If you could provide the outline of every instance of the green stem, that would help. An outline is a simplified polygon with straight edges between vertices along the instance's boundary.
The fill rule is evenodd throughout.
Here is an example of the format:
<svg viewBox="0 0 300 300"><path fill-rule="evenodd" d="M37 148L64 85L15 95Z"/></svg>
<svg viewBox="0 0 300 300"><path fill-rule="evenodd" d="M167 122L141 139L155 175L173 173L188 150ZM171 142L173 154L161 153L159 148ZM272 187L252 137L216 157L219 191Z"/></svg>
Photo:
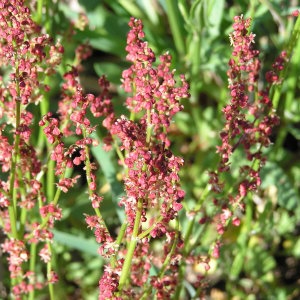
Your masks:
<svg viewBox="0 0 300 300"><path fill-rule="evenodd" d="M17 240L18 236L16 222L16 213L13 207L11 206L9 206L8 209L10 221L11 227L12 237L16 238Z"/></svg>
<svg viewBox="0 0 300 300"><path fill-rule="evenodd" d="M132 121L134 121L135 117L135 113L131 111L130 114L129 120L130 119Z"/></svg>
<svg viewBox="0 0 300 300"><path fill-rule="evenodd" d="M18 238L17 225L17 196L16 189L14 188L16 173L16 167L19 155L19 153L20 135L16 133L14 144L13 157L12 156L11 169L10 167L11 172L9 185L10 187L10 198L11 200L8 208L11 226L12 236L17 239ZM16 121L15 125L16 131L20 125L21 109L21 103L18 99L16 102ZM18 85L18 81L16 84Z"/></svg>
<svg viewBox="0 0 300 300"><path fill-rule="evenodd" d="M27 211L29 211L25 208L23 208L21 209L20 220L20 224L19 233L21 237L24 235L26 221L27 219Z"/></svg>
<svg viewBox="0 0 300 300"><path fill-rule="evenodd" d="M128 225L127 222L124 222L121 227L117 238L115 243L118 248L119 248L126 231L127 225ZM116 254L112 256L110 260L110 264L113 269L116 265L117 260L117 256Z"/></svg>
<svg viewBox="0 0 300 300"><path fill-rule="evenodd" d="M17 191L14 186L15 185L15 181L17 170L16 166L19 159L20 153L19 144L20 146L20 134L16 132L15 135L13 154L12 158L10 171L11 171L10 177L9 188L9 192L11 201L10 201L8 209L10 219L12 236L18 240L17 219L18 221L17 210ZM21 120L21 93L19 85L20 79L18 61L19 61L16 52L15 57L16 62L15 71L16 80L15 82L16 94L17 94L15 102L16 106L15 110L16 114L15 121L15 130L17 131L19 128ZM14 42L14 46L16 46L15 44Z"/></svg>
<svg viewBox="0 0 300 300"><path fill-rule="evenodd" d="M58 188L57 187L55 195L53 199L53 203L55 206L58 202L61 192L62 191ZM63 177L66 178L66 176Z"/></svg>
<svg viewBox="0 0 300 300"><path fill-rule="evenodd" d="M35 274L36 258L36 251L37 247L36 243L32 243L30 247L30 267L29 265L30 271L34 274ZM29 294L29 296L28 300L34 300L35 298L35 289L32 289ZM34 282L29 282L32 284L34 284Z"/></svg>
<svg viewBox="0 0 300 300"><path fill-rule="evenodd" d="M159 278L162 278L164 275L167 268L170 264L171 260L176 248L178 240L179 222L177 218L176 220L176 232L174 240L172 244L172 246L167 256L166 257L164 262L162 266L158 275ZM143 294L141 300L144 300L149 299L149 294L151 293L152 287L151 285L150 285Z"/></svg>
<svg viewBox="0 0 300 300"><path fill-rule="evenodd" d="M142 232L138 235L138 239L140 239L144 238L149 235L152 230L156 227L158 223L162 221L163 217L161 215L149 228Z"/></svg>
<svg viewBox="0 0 300 300"><path fill-rule="evenodd" d="M90 200L92 200L93 196L94 196L94 192L91 188L92 180L92 171L90 159L89 148L86 144L84 148L85 152L85 161L86 177L88 185L88 191ZM107 233L109 234L109 231L105 222L98 207L97 206L94 210L99 219L101 223L101 225L105 227ZM85 138L87 137L87 133L85 128L83 127L82 126L83 137Z"/></svg>
<svg viewBox="0 0 300 300"><path fill-rule="evenodd" d="M52 257L49 262L47 264L47 276L48 280L51 280L52 274L51 275L52 271ZM49 283L48 286L49 290L50 300L55 300L54 294L54 290L53 283ZM49 250L51 257L52 255L52 251L51 244L52 243L48 242L47 243Z"/></svg>
<svg viewBox="0 0 300 300"><path fill-rule="evenodd" d="M124 156L121 151L119 146L115 138L113 136L114 142L114 147L119 158L122 163L122 164L125 168Z"/></svg>
<svg viewBox="0 0 300 300"><path fill-rule="evenodd" d="M58 188L57 187L55 195L52 202L54 206L57 204L61 193L61 190ZM42 222L39 226L40 229L43 229L48 223L50 216L50 214L49 214L44 218L43 217ZM68 173L67 168L66 168L63 175L62 174L61 178L66 178L68 177L67 174ZM43 205L41 198L40 196L39 198L39 207L40 209ZM27 238L28 240L33 237L33 233L31 233Z"/></svg>
<svg viewBox="0 0 300 300"><path fill-rule="evenodd" d="M46 179L47 183L47 187L46 191L49 202L52 202L53 197L54 199L55 185L55 170L54 172L55 165L55 161L53 160L49 160L47 166L47 175Z"/></svg>
<svg viewBox="0 0 300 300"><path fill-rule="evenodd" d="M195 218L194 218L188 222L188 226L184 238L185 243L183 251L184 255L187 255L188 253L188 242L190 239L190 237L193 231L193 229L195 222Z"/></svg>
<svg viewBox="0 0 300 300"><path fill-rule="evenodd" d="M40 110L41 118L49 112L49 98L47 93L45 92L44 91L42 100L40 103ZM45 143L47 144L48 152L49 150L49 144L45 142L47 141L47 140L46 136L43 131L43 127L40 126L39 129L37 144L37 149L41 150L39 151L43 151L43 150ZM48 84L50 80L49 77L46 77L44 81L45 81L45 84Z"/></svg>
<svg viewBox="0 0 300 300"><path fill-rule="evenodd" d="M183 279L185 271L185 259L184 259L183 259L179 269L178 279L179 277L178 284L178 285L175 291L174 298L172 299L179 299L179 297L182 291L183 287ZM184 243L183 253L183 257L185 258L188 254L189 253L188 246L189 246L188 242L193 231L193 229L195 222L195 218L194 218L188 222L188 224L185 236L184 237L185 245Z"/></svg>
<svg viewBox="0 0 300 300"><path fill-rule="evenodd" d="M137 203L137 207L135 221L132 236L127 249L127 252L122 270L119 282L119 291L121 292L127 281L130 275L130 272L132 260L135 248L137 243L140 224L142 213L142 199L139 199Z"/></svg>

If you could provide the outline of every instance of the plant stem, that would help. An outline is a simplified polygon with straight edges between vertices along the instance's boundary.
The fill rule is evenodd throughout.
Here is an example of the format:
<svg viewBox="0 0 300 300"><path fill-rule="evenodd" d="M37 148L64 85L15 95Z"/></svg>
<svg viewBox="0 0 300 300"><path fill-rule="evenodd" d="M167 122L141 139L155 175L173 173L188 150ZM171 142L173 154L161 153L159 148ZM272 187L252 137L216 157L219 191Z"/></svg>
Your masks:
<svg viewBox="0 0 300 300"><path fill-rule="evenodd" d="M17 239L18 238L17 223L17 195L16 190L14 187L16 174L17 170L16 171L17 162L19 158L19 150L20 138L20 134L16 132L15 137L13 154L10 171L11 169L11 172L9 185L10 197L11 200L8 208L10 220L12 236ZM17 131L20 125L21 113L21 106L20 95L19 82L17 79L16 86L17 93L16 108L16 117L15 128ZM18 66L16 66L16 78L18 79L19 77Z"/></svg>
<svg viewBox="0 0 300 300"><path fill-rule="evenodd" d="M85 163L86 173L86 177L88 185L88 190L90 201L92 198L94 193L91 187L92 179L91 181L92 176L91 169L92 171L91 164L89 154L89 148L86 144L84 148L86 154ZM94 210L96 214L99 218L101 223L106 229L106 230L109 234L109 231L106 225L99 209L100 208L94 208ZM82 130L84 138L88 137L86 131L83 127Z"/></svg>
<svg viewBox="0 0 300 300"><path fill-rule="evenodd" d="M165 273L165 272L167 268L170 264L171 260L177 245L179 234L178 235L179 229L179 222L177 217L176 222L176 232L174 240L172 244L172 246L167 256L166 257L164 262L162 266L158 275L159 278L161 279ZM143 294L141 300L144 300L149 299L149 294L151 294L151 292L152 286L150 285Z"/></svg>
<svg viewBox="0 0 300 300"><path fill-rule="evenodd" d="M36 251L37 245L36 243L32 243L30 247L30 271L34 273L35 273L36 257ZM29 296L28 300L34 300L35 298L35 289L32 289L29 294ZM31 284L34 284L34 282L31 282Z"/></svg>
<svg viewBox="0 0 300 300"><path fill-rule="evenodd" d="M38 137L37 142L37 149L42 152L45 144L46 143L47 147L47 149L50 153L50 147L48 143L45 142L47 141L47 139L43 131L43 127L40 126L39 129ZM39 108L40 106L40 110L41 118L49 112L49 97L46 91L43 94L43 97L40 103ZM46 77L44 81L45 81L45 84L49 84L49 77Z"/></svg>
<svg viewBox="0 0 300 300"><path fill-rule="evenodd" d="M52 279L52 273L51 275L52 269L52 257L49 262L47 264L47 277L50 282ZM53 283L49 282L48 286L49 290L50 300L54 300L55 299L54 294L54 292ZM49 250L51 257L52 255L52 251L51 244L52 243L48 242L47 243Z"/></svg>
<svg viewBox="0 0 300 300"><path fill-rule="evenodd" d="M47 190L46 188L47 197L51 203L54 198L55 186L55 177L54 173L55 161L51 160L49 160L47 166L47 175L46 179L47 183Z"/></svg>
<svg viewBox="0 0 300 300"><path fill-rule="evenodd" d="M121 227L117 238L115 243L118 247L119 248L126 231L127 225L128 225L127 222L124 222ZM117 260L117 256L116 254L111 257L110 262L111 267L115 267L116 265Z"/></svg>
<svg viewBox="0 0 300 300"><path fill-rule="evenodd" d="M182 260L182 262L179 269L179 276L178 274L179 281L178 285L175 291L174 298L175 299L179 299L179 297L182 291L183 287L183 279L185 271L185 260ZM185 236L184 237L185 245L184 243L183 254L184 258L185 257L187 256L189 252L187 240L188 242L193 230L193 229L195 222L195 216L193 219L188 222L188 224Z"/></svg>
<svg viewBox="0 0 300 300"><path fill-rule="evenodd" d="M163 218L161 215L149 228L142 232L138 235L138 239L141 239L145 237L150 234L150 233Z"/></svg>
<svg viewBox="0 0 300 300"><path fill-rule="evenodd" d="M130 242L127 249L127 252L122 270L119 282L119 291L122 291L123 287L125 286L126 282L129 277L131 265L132 260L135 248L137 243L141 217L142 213L142 199L139 199L137 203L137 207L135 221L134 225L133 232Z"/></svg>

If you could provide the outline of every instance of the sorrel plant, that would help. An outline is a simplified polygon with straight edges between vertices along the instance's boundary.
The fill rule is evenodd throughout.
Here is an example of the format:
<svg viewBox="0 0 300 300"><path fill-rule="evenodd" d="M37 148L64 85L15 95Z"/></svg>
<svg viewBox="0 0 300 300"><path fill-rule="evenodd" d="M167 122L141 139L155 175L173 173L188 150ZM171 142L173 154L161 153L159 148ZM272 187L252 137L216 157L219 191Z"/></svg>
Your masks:
<svg viewBox="0 0 300 300"><path fill-rule="evenodd" d="M188 284L193 291L193 297L204 297L209 283L206 277L213 260L219 258L225 233L230 226L239 226L251 194L257 192L261 183L260 173L267 160L264 150L271 145L270 136L274 127L280 123L276 110L281 85L299 33L299 17L288 48L280 54L266 75L266 84L263 88L260 79L262 70L258 50L254 48L255 36L251 31L251 18L235 17L230 42L233 49L228 71L228 103L223 109L225 124L220 131L220 143L216 150L219 156L219 162L207 170L209 175L206 187L192 208L185 203L185 192L180 183L180 172L184 166L184 161L172 146L172 128L176 114L182 110L190 95L187 80L172 69L172 56L167 52L158 58L145 40L142 20L130 18L126 49L129 68L122 72L122 88L126 94L125 106L128 113L120 115L113 105L110 83L104 75L98 79L100 94L96 95L84 92L79 75L82 69L82 61L92 54L88 46L78 46L73 64L66 67L56 112L51 109L51 85L63 61L64 49L60 42L54 40L32 20L31 11L22 0L0 2L1 41L0 62L5 75L0 79L1 107L0 163L2 168L0 198L1 230L5 236L1 248L7 259L6 276L10 276L9 295L15 299L36 299L48 293L49 299L58 299L54 286L59 280L55 259L54 230L63 217L65 206L61 198L79 184L80 176L74 171L79 169L86 182L86 195L92 208L91 213L81 212L87 228L91 229L99 246L98 255L106 260L99 283L99 299L182 299ZM93 154L98 144L106 150L116 153L124 190L120 199L113 199L112 206L119 204L117 226L113 227L102 211L104 198L99 187L98 167ZM244 158L236 168L240 178L233 184L230 179L234 157L238 151ZM201 247L201 237L209 227L215 229L208 248ZM189 273L196 266L203 269L189 279ZM201 228L200 236L192 236L196 228ZM203 204L210 201L210 207Z"/></svg>

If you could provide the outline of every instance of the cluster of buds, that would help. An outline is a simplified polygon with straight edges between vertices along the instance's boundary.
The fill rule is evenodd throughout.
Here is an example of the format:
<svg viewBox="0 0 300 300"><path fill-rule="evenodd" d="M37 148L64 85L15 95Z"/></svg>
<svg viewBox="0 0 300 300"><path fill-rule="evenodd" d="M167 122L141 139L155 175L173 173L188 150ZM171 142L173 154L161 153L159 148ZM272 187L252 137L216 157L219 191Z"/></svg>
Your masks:
<svg viewBox="0 0 300 300"><path fill-rule="evenodd" d="M128 109L134 114L142 112L142 117L137 121L129 120L123 116L114 123L111 129L111 134L118 136L121 141L121 149L124 149L126 154L124 163L128 171L124 179L127 196L120 202L124 205L129 218L129 231L133 230L133 224L136 209L132 210L136 205L138 199L143 199L142 222L146 222L147 209L157 209L162 220L152 231L152 236L158 236L164 225L174 218L182 207L180 203L184 196L184 192L179 185L178 172L183 163L182 159L173 155L169 148L170 144L167 134L173 116L183 108L178 100L188 97L188 85L182 74L180 78L182 83L180 87L175 86L174 71L170 71L171 58L169 54L161 55L159 65L154 68L155 55L146 42L142 40L144 34L141 21L132 18L129 23L131 29L128 35L126 49L128 53L127 58L132 63L131 67L123 72L123 86L126 92L134 94L125 101Z"/></svg>
<svg viewBox="0 0 300 300"><path fill-rule="evenodd" d="M272 102L269 96L270 86L279 82L280 74L286 63L286 56L285 52L281 53L273 65L271 71L267 72L266 79L269 85L264 90L259 90L258 83L261 66L258 56L260 52L253 48L255 34L248 32L251 24L251 19L244 19L243 16L235 16L233 27L234 30L230 37L231 44L233 48L232 57L229 61L229 69L227 73L229 79L230 103L224 107L223 111L225 118L225 125L220 135L222 141L221 145L216 148L220 156L220 161L217 171L211 172L209 182L214 192L219 196L214 199L214 204L219 212L215 214L213 222L215 223L219 237L213 248L212 253L213 257L218 257L220 253L220 239L230 222L235 226L240 225L240 219L235 212L244 210L244 204L243 200L249 193L257 191L261 183L260 172L266 160L263 154L262 150L270 145L270 136L272 132L272 128L279 124L279 120L272 106ZM222 180L222 174L227 173L231 170L231 163L232 155L238 149L242 149L246 162L239 167L240 178L234 188L228 193L229 188L226 181ZM205 217L206 221L211 222L210 218Z"/></svg>
<svg viewBox="0 0 300 300"><path fill-rule="evenodd" d="M126 99L126 105L131 114L130 120L123 115L111 124L110 131L112 138L120 140L120 149L125 154L121 162L125 168L124 182L126 194L119 203L124 206L128 225L125 238L130 240L133 235L137 240L142 239L136 246L130 272L131 276L130 281L133 285L141 286L146 282L149 274L143 270L149 270L150 266L149 259L161 265L170 254L167 250L171 242L167 237L175 234L170 225L170 221L175 219L182 207L182 202L185 192L180 188L178 172L183 164L183 160L175 156L170 149L170 141L167 135L174 115L183 108L180 99L189 97L188 85L183 75L179 77L182 85L176 86L175 71L170 69L171 63L171 57L168 53L160 57L160 62L155 66L156 57L145 41L142 22L132 17L128 25L132 28L128 33L126 49L128 53L127 58L132 64L130 68L124 71L122 75L123 81L122 85L125 91L132 94ZM161 295L166 295L176 287L176 271L172 276L172 281L164 273L175 272L171 266L167 266L164 272L161 277L152 277L151 282L157 287ZM100 294L113 293L117 291L119 287L113 283L120 277L120 270L110 270L99 282ZM166 240L166 254L153 258L149 244L152 238L162 238L164 235ZM122 293L137 297L137 293L132 290L122 287ZM109 277L112 281L110 285L108 281ZM175 251L170 257L176 256ZM147 238L142 237L144 232Z"/></svg>
<svg viewBox="0 0 300 300"><path fill-rule="evenodd" d="M29 257L28 248L29 244L46 241L41 237L41 231L46 231L45 235L52 236L46 227L36 230L35 225L27 216L32 215L35 207L39 207L41 211L41 219L47 218L52 225L54 220L61 218L60 209L56 206L46 205L39 176L42 172L42 164L38 158L36 150L32 144L32 125L34 121L33 115L28 108L29 104L38 104L42 99L44 93L49 91L49 87L44 83L44 79L54 73L56 66L60 64L63 48L59 43L55 45L50 37L32 20L30 10L25 4L23 0L1 0L0 5L0 22L1 26L0 35L0 66L8 67L9 76L0 77L0 96L1 100L0 111L0 117L6 120L1 124L0 145L0 163L4 172L9 174L1 178L0 187L1 206L0 215L1 225L7 237L6 241L2 244L2 250L8 254L9 271L13 282L11 292L16 299L21 299L22 295L29 293L35 289L40 288L44 285L36 280L36 276L33 271L27 271L27 261ZM11 140L7 136L13 137Z"/></svg>

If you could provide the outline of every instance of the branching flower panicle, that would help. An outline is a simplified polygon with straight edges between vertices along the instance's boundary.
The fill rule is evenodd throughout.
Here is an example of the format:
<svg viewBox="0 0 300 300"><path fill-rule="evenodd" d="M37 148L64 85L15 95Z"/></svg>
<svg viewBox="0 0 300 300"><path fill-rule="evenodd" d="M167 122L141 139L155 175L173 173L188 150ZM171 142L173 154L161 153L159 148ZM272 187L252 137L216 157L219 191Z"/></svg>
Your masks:
<svg viewBox="0 0 300 300"><path fill-rule="evenodd" d="M124 289L127 272L130 271L131 277L130 281L136 285L146 284L149 274L140 271L150 268L149 261L143 261L142 257L149 256L151 251L149 245L151 238L157 238L172 234L173 230L169 225L170 221L175 219L182 207L181 203L185 193L180 187L178 172L183 164L183 160L172 153L170 149L170 141L167 135L174 115L184 107L178 101L189 96L187 83L183 75L180 76L181 85L176 87L175 71L171 71L171 56L167 54L160 56L160 63L155 65L156 58L152 50L148 46L147 42L143 41L144 35L142 21L132 18L129 23L131 29L128 34L126 49L128 53L127 58L132 64L130 68L122 72L124 91L132 94L126 99L126 105L131 114L130 120L123 115L111 125L110 132L113 138L118 137L121 143L120 149L124 154L123 163L126 171L124 177L126 195L122 199L120 204L124 206L127 220L126 239L130 240L121 274L113 273L119 276L119 282L112 291L108 286L109 293L125 292L135 298L139 295L131 289ZM172 280L166 279L163 285L157 285L162 292L165 296L176 284L176 279ZM172 271L167 267L158 279L153 278L150 282L157 282L169 276L164 274ZM104 279L100 279L100 294L104 292L103 287ZM163 263L167 255L156 258ZM144 234L146 238L140 241L138 236ZM172 241L165 237L167 246ZM106 280L116 278L105 275ZM128 270L128 264L132 265ZM141 250L143 255L138 254Z"/></svg>
<svg viewBox="0 0 300 300"><path fill-rule="evenodd" d="M269 95L271 84L277 83L279 79L279 73L284 66L284 54L281 54L273 65L273 69L266 74L267 81L269 84L265 89L259 90L258 83L261 64L258 57L259 51L253 48L255 34L248 32L251 24L251 19L244 19L242 16L234 18L233 32L230 36L231 44L233 48L232 57L229 61L229 69L227 73L229 79L230 103L224 107L223 111L225 118L225 125L220 135L222 141L221 145L216 148L221 158L217 172L210 172L210 177L209 182L214 192L220 196L214 199L214 205L220 211L214 217L217 233L222 236L230 222L235 226L239 226L240 222L239 217L235 212L244 210L245 205L244 200L248 194L257 191L261 183L260 172L265 163L266 159L263 155L263 149L270 146L270 136L272 132L272 128L278 124L279 120L273 108ZM234 153L238 148L242 148L245 157L248 162L240 167L240 179L228 195L224 196L224 190L229 188L226 182L221 177L223 173L228 173L231 169L231 159ZM212 256L219 256L220 248L220 237L214 245L212 252Z"/></svg>

